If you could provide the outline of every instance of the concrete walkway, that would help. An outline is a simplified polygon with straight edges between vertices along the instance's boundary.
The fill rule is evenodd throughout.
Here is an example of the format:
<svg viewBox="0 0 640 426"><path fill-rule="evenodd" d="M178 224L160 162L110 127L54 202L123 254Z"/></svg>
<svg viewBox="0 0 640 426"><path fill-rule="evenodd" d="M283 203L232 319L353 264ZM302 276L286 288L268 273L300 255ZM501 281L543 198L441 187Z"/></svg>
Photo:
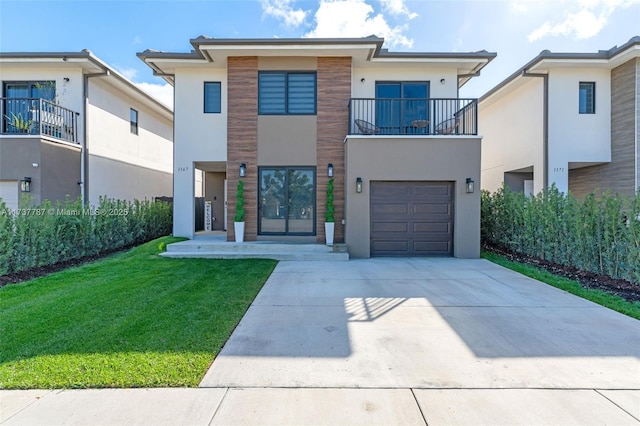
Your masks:
<svg viewBox="0 0 640 426"><path fill-rule="evenodd" d="M199 389L146 389L42 391L0 391L0 421L3 425L48 424L385 424L443 424L640 425L640 322L481 260L439 259L373 259L344 262L281 262L205 376Z"/></svg>

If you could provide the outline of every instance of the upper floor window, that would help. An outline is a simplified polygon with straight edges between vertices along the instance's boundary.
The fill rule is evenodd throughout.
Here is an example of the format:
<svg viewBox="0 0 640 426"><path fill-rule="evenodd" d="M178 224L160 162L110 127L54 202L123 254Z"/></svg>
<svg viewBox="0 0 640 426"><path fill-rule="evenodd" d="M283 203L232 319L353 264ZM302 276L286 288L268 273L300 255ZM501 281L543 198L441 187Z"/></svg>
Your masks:
<svg viewBox="0 0 640 426"><path fill-rule="evenodd" d="M204 82L204 113L221 113L221 82Z"/></svg>
<svg viewBox="0 0 640 426"><path fill-rule="evenodd" d="M579 114L595 114L595 82L579 82Z"/></svg>
<svg viewBox="0 0 640 426"><path fill-rule="evenodd" d="M130 110L130 127L131 133L137 135L138 133L138 111L132 108Z"/></svg>
<svg viewBox="0 0 640 426"><path fill-rule="evenodd" d="M8 98L41 98L50 101L54 101L56 96L56 86L55 81L25 81L23 82L6 82L4 85L4 96Z"/></svg>
<svg viewBox="0 0 640 426"><path fill-rule="evenodd" d="M312 115L316 114L316 72L276 72L266 71L259 73L258 104L259 114L268 115L282 115L286 114L295 115Z"/></svg>

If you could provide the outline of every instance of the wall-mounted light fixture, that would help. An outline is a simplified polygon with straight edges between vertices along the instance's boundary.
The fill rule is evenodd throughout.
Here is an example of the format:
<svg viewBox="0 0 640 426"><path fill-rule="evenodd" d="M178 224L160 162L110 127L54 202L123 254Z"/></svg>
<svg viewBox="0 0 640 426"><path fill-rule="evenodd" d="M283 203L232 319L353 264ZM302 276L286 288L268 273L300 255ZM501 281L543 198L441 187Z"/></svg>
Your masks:
<svg viewBox="0 0 640 426"><path fill-rule="evenodd" d="M239 168L239 176L241 177L245 177L246 173L246 164L242 162Z"/></svg>
<svg viewBox="0 0 640 426"><path fill-rule="evenodd" d="M37 168L39 167L39 163L35 162L33 164L32 162L32 166L33 168Z"/></svg>
<svg viewBox="0 0 640 426"><path fill-rule="evenodd" d="M358 193L362 193L363 187L363 182L361 177L357 177L356 180L356 192Z"/></svg>
<svg viewBox="0 0 640 426"><path fill-rule="evenodd" d="M333 177L334 170L332 162L328 164L327 172L327 176L329 177Z"/></svg>
<svg viewBox="0 0 640 426"><path fill-rule="evenodd" d="M445 78L441 78L440 81L441 84L445 84L446 81Z"/></svg>
<svg viewBox="0 0 640 426"><path fill-rule="evenodd" d="M466 181L466 192L469 193L473 193L474 191L474 180L470 179L472 178L467 178Z"/></svg>
<svg viewBox="0 0 640 426"><path fill-rule="evenodd" d="M360 79L360 82L363 83L366 81L364 77Z"/></svg>
<svg viewBox="0 0 640 426"><path fill-rule="evenodd" d="M66 82L69 82L71 80L67 77L65 77L62 79Z"/></svg>
<svg viewBox="0 0 640 426"><path fill-rule="evenodd" d="M31 177L26 177L22 180L20 180L20 188L21 192L30 192L31 181Z"/></svg>

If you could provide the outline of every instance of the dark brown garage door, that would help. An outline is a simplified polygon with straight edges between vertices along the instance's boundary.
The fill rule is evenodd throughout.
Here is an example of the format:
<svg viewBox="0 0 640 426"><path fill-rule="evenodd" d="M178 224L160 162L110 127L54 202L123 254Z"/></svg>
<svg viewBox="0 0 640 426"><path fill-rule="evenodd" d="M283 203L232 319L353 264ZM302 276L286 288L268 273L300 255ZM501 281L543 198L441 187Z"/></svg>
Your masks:
<svg viewBox="0 0 640 426"><path fill-rule="evenodd" d="M370 248L372 256L451 256L453 252L453 182L371 182L370 188L371 220L371 244Z"/></svg>

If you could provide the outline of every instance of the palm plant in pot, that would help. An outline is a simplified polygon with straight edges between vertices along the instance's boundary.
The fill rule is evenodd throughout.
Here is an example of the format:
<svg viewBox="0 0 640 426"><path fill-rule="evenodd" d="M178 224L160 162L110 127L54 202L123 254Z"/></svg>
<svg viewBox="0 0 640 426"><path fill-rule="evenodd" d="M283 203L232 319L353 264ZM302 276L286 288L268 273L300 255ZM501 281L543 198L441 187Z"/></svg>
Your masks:
<svg viewBox="0 0 640 426"><path fill-rule="evenodd" d="M234 219L235 242L243 242L244 238L245 220L244 199L244 183L241 179L237 184L236 201L236 209Z"/></svg>
<svg viewBox="0 0 640 426"><path fill-rule="evenodd" d="M333 246L334 236L335 221L334 218L334 198L333 194L334 190L334 180L335 179L331 178L328 180L326 194L327 192L325 215L325 225L326 245Z"/></svg>

